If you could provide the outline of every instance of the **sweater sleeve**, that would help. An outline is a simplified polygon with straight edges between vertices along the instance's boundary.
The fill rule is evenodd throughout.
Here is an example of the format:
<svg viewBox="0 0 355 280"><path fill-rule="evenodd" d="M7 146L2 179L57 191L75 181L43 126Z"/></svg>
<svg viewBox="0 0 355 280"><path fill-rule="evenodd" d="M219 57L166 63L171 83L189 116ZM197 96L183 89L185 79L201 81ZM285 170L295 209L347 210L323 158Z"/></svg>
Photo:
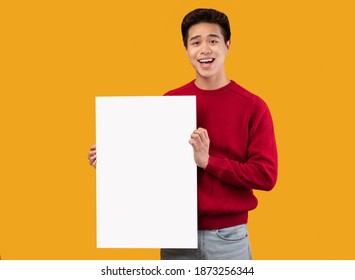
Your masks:
<svg viewBox="0 0 355 280"><path fill-rule="evenodd" d="M223 182L233 185L241 187L268 191L272 189L276 183L277 177L277 151L272 118L269 110L266 104L259 98L255 106L254 111L250 119L248 139L247 158L246 162L241 162L225 158L221 158L210 155L208 164L205 169L205 171L213 175Z"/></svg>

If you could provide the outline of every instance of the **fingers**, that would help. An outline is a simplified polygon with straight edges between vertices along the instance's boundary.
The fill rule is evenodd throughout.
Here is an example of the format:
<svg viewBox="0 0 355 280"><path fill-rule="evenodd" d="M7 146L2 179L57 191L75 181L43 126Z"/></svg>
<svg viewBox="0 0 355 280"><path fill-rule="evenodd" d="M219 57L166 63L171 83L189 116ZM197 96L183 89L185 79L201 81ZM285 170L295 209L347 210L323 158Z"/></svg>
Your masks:
<svg viewBox="0 0 355 280"><path fill-rule="evenodd" d="M88 154L89 164L93 166L95 169L96 167L97 158L96 151L96 145L92 145L90 148L90 150Z"/></svg>
<svg viewBox="0 0 355 280"><path fill-rule="evenodd" d="M94 155L96 158L96 150L93 150L89 151L88 155L88 159L92 158Z"/></svg>
<svg viewBox="0 0 355 280"><path fill-rule="evenodd" d="M209 139L207 130L203 128L199 128L195 130L194 130L192 134L191 133L191 138L189 141L189 142L191 145L206 144L209 142Z"/></svg>
<svg viewBox="0 0 355 280"><path fill-rule="evenodd" d="M203 170L207 166L209 158L209 150L210 140L206 129L202 128L197 128L199 129L194 130L189 141L193 148L194 154L194 159L197 166L203 168Z"/></svg>
<svg viewBox="0 0 355 280"><path fill-rule="evenodd" d="M89 158L90 165L92 165L94 161L95 163L96 161L96 155L93 156Z"/></svg>

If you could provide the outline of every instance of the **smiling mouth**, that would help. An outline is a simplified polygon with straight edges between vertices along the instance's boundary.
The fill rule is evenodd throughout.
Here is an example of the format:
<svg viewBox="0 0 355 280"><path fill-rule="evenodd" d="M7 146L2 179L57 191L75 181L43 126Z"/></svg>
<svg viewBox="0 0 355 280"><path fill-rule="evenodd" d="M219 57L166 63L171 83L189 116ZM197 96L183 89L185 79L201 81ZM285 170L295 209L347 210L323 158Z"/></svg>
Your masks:
<svg viewBox="0 0 355 280"><path fill-rule="evenodd" d="M207 59L199 59L198 62L204 64L208 64L212 63L215 59L214 58L211 58Z"/></svg>

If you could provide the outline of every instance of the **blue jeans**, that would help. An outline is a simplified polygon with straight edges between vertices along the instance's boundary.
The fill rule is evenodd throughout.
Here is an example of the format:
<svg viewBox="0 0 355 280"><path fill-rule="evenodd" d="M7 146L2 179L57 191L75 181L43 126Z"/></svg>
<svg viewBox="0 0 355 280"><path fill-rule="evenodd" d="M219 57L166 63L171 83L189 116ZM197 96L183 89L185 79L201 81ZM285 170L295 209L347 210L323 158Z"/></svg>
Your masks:
<svg viewBox="0 0 355 280"><path fill-rule="evenodd" d="M236 226L214 230L198 230L198 249L161 249L161 260L252 260L247 225L245 224Z"/></svg>

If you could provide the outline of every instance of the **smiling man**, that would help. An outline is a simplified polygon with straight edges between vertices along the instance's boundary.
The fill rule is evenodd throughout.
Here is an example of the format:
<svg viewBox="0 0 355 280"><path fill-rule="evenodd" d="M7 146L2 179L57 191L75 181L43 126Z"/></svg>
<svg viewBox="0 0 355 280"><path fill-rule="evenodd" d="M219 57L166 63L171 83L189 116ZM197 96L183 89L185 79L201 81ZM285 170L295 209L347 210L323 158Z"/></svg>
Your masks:
<svg viewBox="0 0 355 280"><path fill-rule="evenodd" d="M268 108L264 101L240 86L226 76L224 63L231 46L231 35L229 22L227 17L224 13L211 9L197 9L185 15L181 26L183 41L191 64L196 72L196 79L177 89L170 91L165 95L196 95L197 107L197 121L198 129L192 132L190 142L193 148L194 159L198 168L198 249L161 249L161 259L251 259L251 253L247 227L248 211L253 210L257 205L257 200L253 193L254 189L269 191L274 187L277 177L277 152L272 119Z"/></svg>
<svg viewBox="0 0 355 280"><path fill-rule="evenodd" d="M229 21L224 13L211 9L197 9L185 15L181 27L183 40L189 60L196 72L196 79L181 87L166 93L167 96L186 95L196 96L197 108L197 129L192 132L189 142L193 148L194 159L198 169L198 249L161 249L161 259L191 260L206 259L216 260L251 259L251 252L247 226L248 218L248 212L256 208L258 202L252 190L260 190L269 191L274 187L277 177L277 152L272 119L268 107L262 99L243 88L234 81L227 77L224 64L231 45L231 35ZM92 145L88 157L91 165L96 167L96 146Z"/></svg>

